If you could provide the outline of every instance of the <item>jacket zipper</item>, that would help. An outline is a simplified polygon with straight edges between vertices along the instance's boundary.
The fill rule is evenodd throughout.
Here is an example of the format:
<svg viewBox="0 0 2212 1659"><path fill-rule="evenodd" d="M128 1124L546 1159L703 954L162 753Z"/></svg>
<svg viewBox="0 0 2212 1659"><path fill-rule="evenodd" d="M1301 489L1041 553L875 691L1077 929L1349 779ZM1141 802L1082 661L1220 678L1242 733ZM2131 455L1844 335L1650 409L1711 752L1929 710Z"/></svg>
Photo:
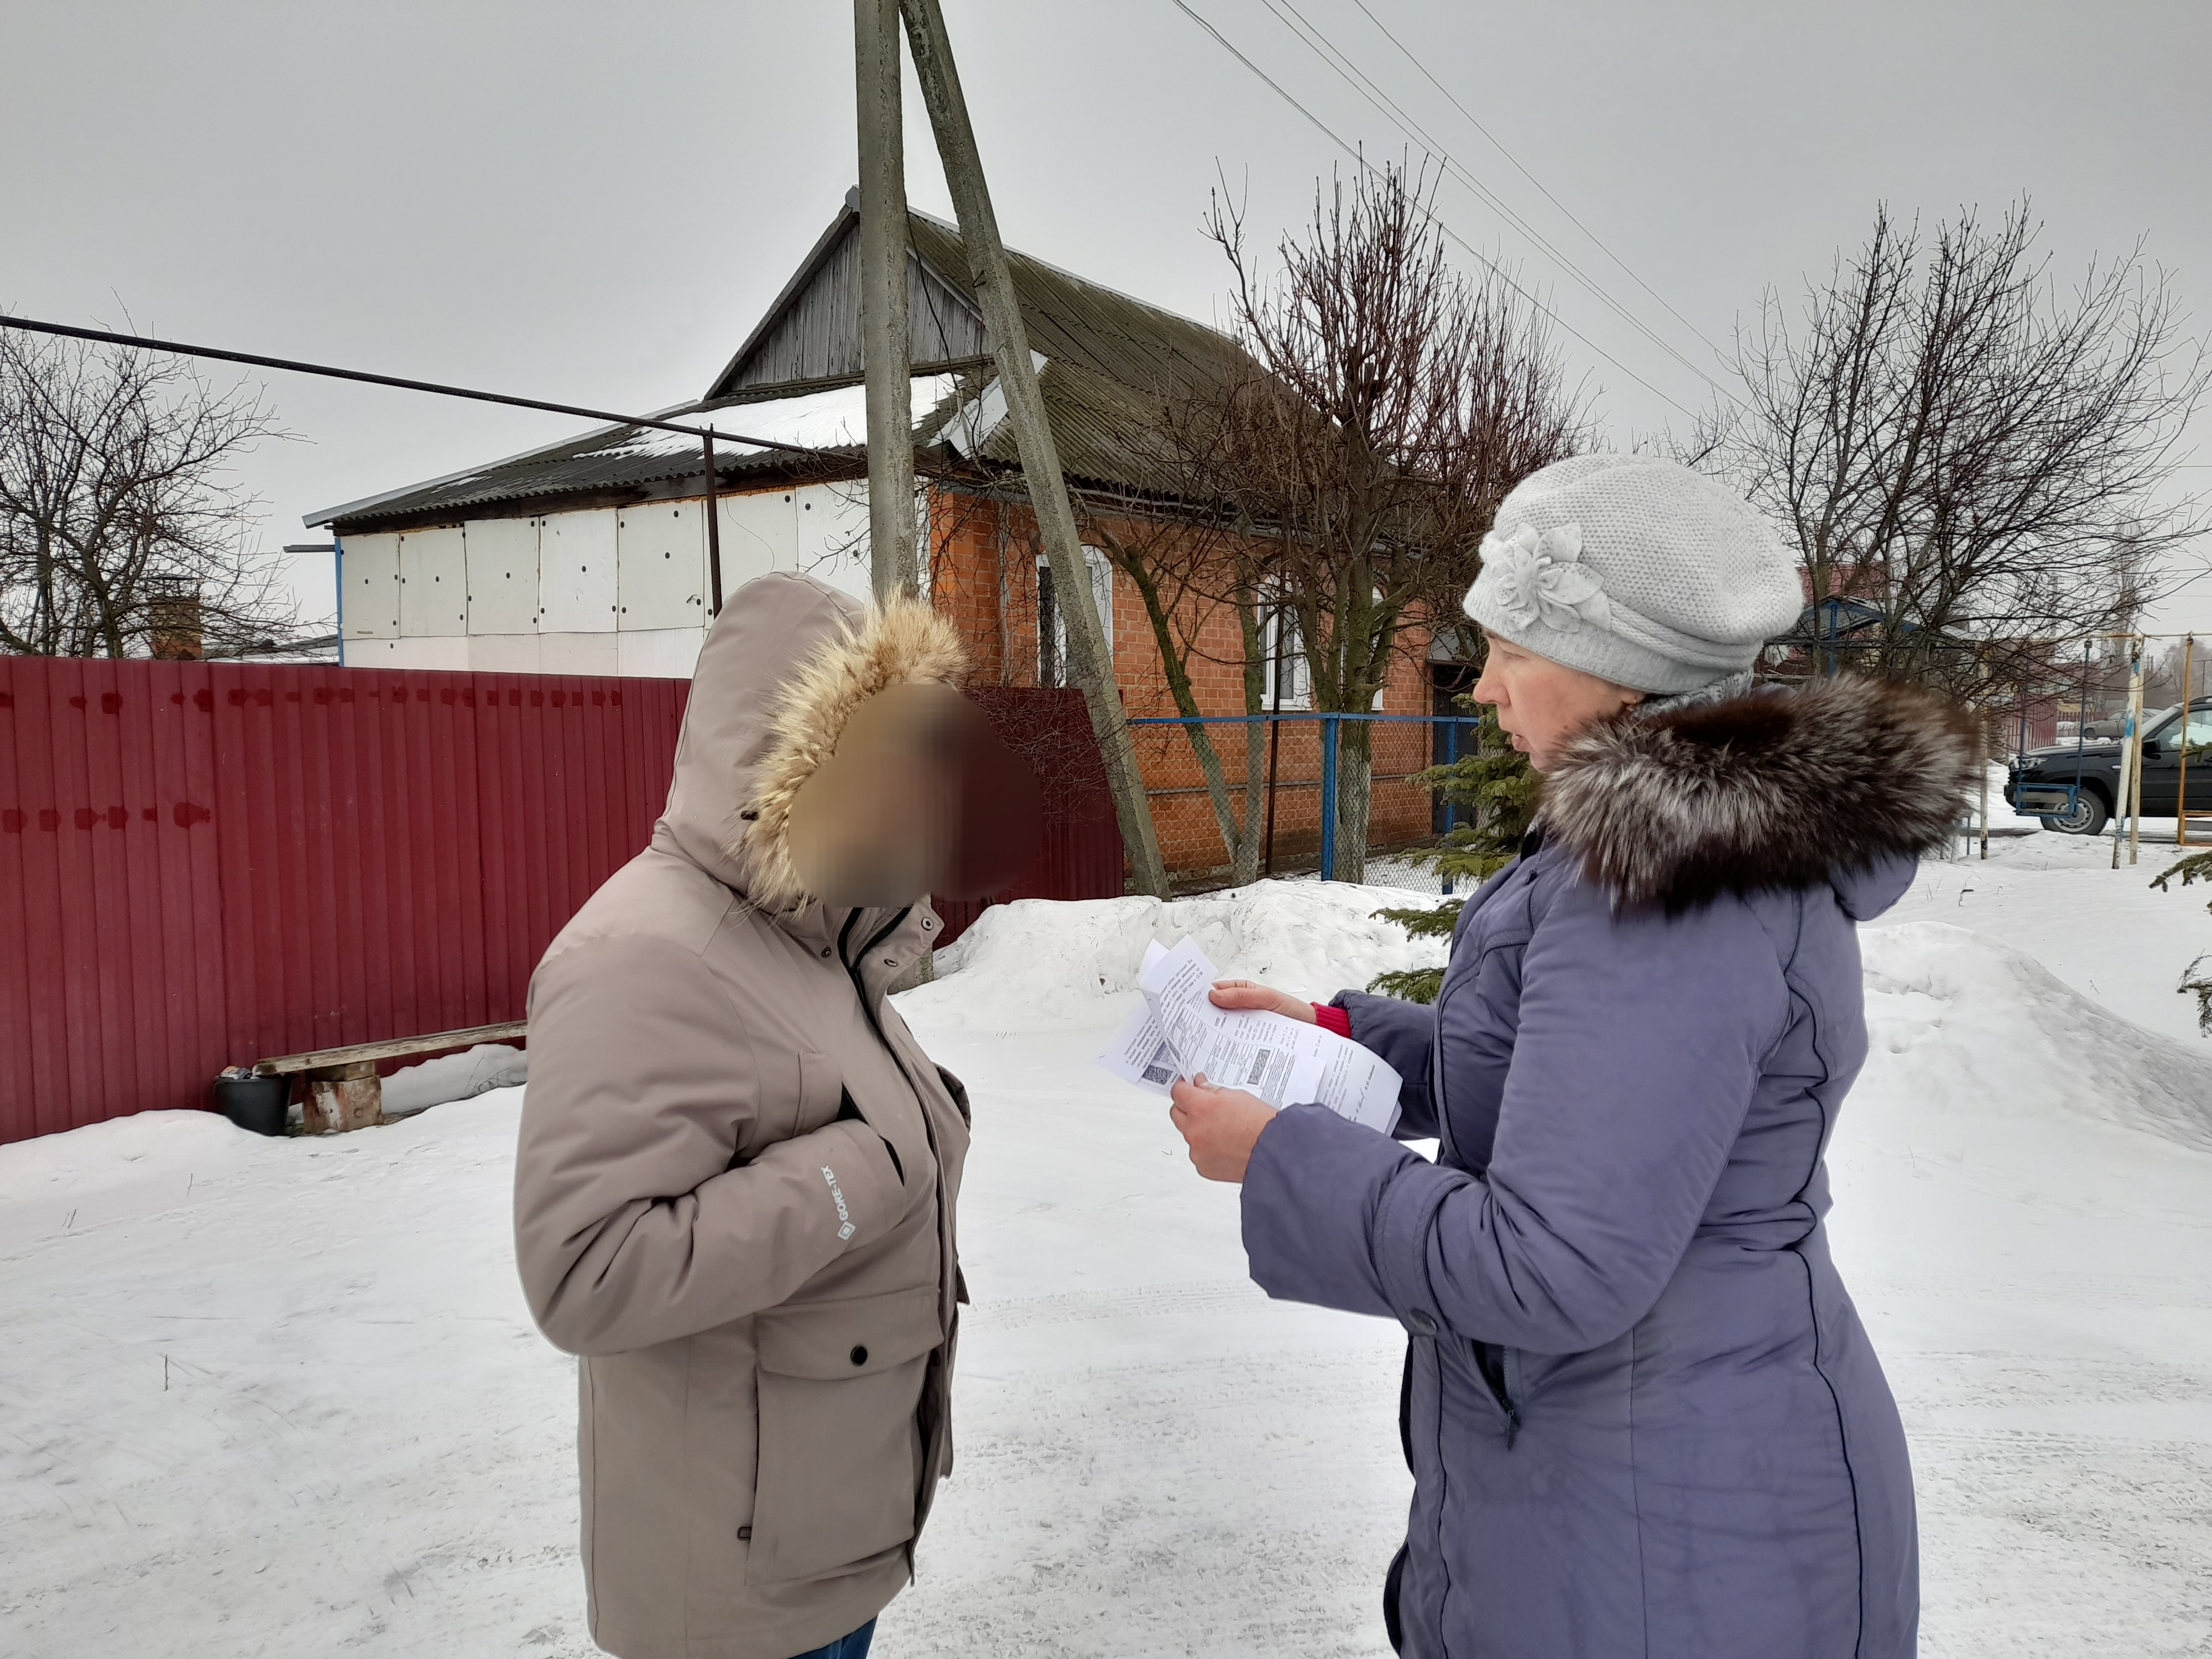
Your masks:
<svg viewBox="0 0 2212 1659"><path fill-rule="evenodd" d="M896 931L911 912L912 905L900 909L889 922L873 934L853 958L847 958L843 949L860 914L857 908L852 913L840 935L838 949L866 1020L878 1040L896 1066L900 1064L897 1053L889 1042L866 988L863 977L866 958L880 943ZM916 1103L925 1132L925 1138L933 1162L939 1158L929 1110L917 1087ZM942 1167L939 1162L939 1199L942 1203Z"/></svg>
<svg viewBox="0 0 2212 1659"><path fill-rule="evenodd" d="M890 1044L865 987L863 970L867 955L901 926L914 907L902 908L852 957L847 957L845 948L860 914L856 908L840 933L837 950L871 1029L896 1066L900 1064L896 1051ZM943 1184L943 1164L927 1104L916 1088L916 1103L924 1130L926 1142L937 1170L937 1199L939 1208L939 1249L945 1252L944 1218L947 1206ZM916 1579L915 1538L909 1538L904 1547L910 1583ZM952 1326L957 1328L958 1295L962 1286L956 1282Z"/></svg>
<svg viewBox="0 0 2212 1659"><path fill-rule="evenodd" d="M860 913L856 908L841 932L838 948L869 1025L896 1066L901 1065L896 1050L890 1044L866 992L863 978L863 969L867 956L901 926L914 907L910 905L902 908L864 945L854 957L846 959L843 948ZM942 1156L938 1146L928 1105L916 1085L916 1104L924 1131L926 1144L937 1170L937 1196L940 1209L940 1229L945 1225L944 1214L947 1207L943 1184L944 1175ZM944 1248L943 1236L940 1232L940 1249Z"/></svg>
<svg viewBox="0 0 2212 1659"><path fill-rule="evenodd" d="M1504 1440L1508 1451L1513 1449L1521 1428L1521 1414L1505 1384L1504 1346L1471 1341L1468 1346L1477 1370L1504 1418ZM1442 1150L1449 1154L1452 1145L1449 1126L1449 1109L1445 1094L1441 1033L1448 988L1440 986L1436 1006L1439 1036L1432 1054L1431 1090ZM1523 837L1516 865L1525 865L1541 847L1544 836L1540 827L1534 826Z"/></svg>
<svg viewBox="0 0 2212 1659"><path fill-rule="evenodd" d="M847 957L844 948L862 912L857 908L850 914L838 939L838 953L852 982L866 1019L879 1042L887 1050L890 1048L866 993L862 973L867 955L901 926L914 907L910 905L902 908L866 941L854 957Z"/></svg>

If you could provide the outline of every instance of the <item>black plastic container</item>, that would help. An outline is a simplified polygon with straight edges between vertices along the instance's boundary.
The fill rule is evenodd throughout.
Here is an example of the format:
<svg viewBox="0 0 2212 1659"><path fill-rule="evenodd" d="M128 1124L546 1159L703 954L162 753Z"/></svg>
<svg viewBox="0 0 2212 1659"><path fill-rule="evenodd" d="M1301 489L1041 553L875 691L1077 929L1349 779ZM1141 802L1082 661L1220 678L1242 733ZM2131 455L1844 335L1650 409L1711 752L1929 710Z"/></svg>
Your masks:
<svg viewBox="0 0 2212 1659"><path fill-rule="evenodd" d="M227 1072L216 1079L213 1088L216 1106L238 1127L264 1135L277 1136L286 1133L291 1079L286 1075L263 1076L246 1072Z"/></svg>

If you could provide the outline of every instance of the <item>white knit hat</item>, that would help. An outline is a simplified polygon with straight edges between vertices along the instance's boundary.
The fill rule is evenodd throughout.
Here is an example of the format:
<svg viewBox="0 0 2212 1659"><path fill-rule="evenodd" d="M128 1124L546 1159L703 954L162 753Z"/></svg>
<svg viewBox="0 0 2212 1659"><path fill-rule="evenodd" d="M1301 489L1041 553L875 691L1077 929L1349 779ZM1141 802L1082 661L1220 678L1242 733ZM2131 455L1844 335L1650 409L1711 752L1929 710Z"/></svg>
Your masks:
<svg viewBox="0 0 2212 1659"><path fill-rule="evenodd" d="M1463 602L1466 613L1490 633L1547 658L1632 689L1664 696L1691 691L1752 667L1764 642L1792 627L1805 605L1797 566L1765 518L1728 488L1672 460L1650 455L1590 454L1559 461L1527 477L1506 496L1481 547L1482 568Z"/></svg>

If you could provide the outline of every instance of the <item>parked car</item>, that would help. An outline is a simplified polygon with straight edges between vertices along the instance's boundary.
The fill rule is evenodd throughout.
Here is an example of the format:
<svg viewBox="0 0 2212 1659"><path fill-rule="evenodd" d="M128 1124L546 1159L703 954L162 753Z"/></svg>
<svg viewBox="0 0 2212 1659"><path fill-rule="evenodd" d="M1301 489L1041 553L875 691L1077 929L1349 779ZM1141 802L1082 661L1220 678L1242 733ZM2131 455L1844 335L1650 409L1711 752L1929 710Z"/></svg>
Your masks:
<svg viewBox="0 0 2212 1659"><path fill-rule="evenodd" d="M2092 724L2079 744L2055 744L2030 750L2010 763L2004 799L2021 811L2039 812L2043 827L2068 833L2094 836L2109 822L2118 803L2118 777L2124 744L2116 739L2094 738L2097 725ZM2212 813L2212 696L2193 699L2185 717L2179 706L2145 714L2141 806L2145 817L2171 817L2181 808L2183 790L2199 810Z"/></svg>

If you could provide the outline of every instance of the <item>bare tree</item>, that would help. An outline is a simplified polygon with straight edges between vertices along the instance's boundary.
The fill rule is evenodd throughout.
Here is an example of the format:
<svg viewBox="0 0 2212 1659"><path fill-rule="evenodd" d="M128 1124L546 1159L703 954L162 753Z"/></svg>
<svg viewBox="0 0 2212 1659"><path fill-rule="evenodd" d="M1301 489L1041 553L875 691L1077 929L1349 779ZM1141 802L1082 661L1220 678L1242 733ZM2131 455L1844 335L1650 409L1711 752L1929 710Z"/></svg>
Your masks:
<svg viewBox="0 0 2212 1659"><path fill-rule="evenodd" d="M1234 271L1232 311L1240 340L1257 366L1188 418L1219 428L1197 451L1212 457L1205 493L1226 502L1269 548L1258 582L1294 616L1316 712L1366 713L1373 708L1406 629L1455 618L1498 501L1524 476L1588 444L1591 428L1583 391L1569 386L1544 313L1494 269L1474 283L1446 264L1428 176L1388 166L1317 193L1312 222L1276 246L1279 270L1270 278L1257 268L1241 214L1218 197L1206 225ZM1340 750L1335 878L1358 880L1364 872L1371 775L1370 727L1346 721Z"/></svg>
<svg viewBox="0 0 2212 1659"><path fill-rule="evenodd" d="M1142 501L1085 501L1084 532L1127 578L1145 611L1176 710L1189 722L1181 728L1192 746L1228 858L1231 885L1248 884L1258 878L1262 850L1267 732L1255 717L1264 712L1268 673L1258 562L1243 526L1224 503L1200 500L1178 503L1179 510L1164 514ZM1218 744L1206 725L1192 671L1194 664L1228 663L1239 669L1246 725L1241 727L1243 781L1232 790ZM1204 641L1226 610L1237 631L1237 650L1233 658L1218 656Z"/></svg>
<svg viewBox="0 0 2212 1659"><path fill-rule="evenodd" d="M259 440L280 435L256 392L216 389L174 357L0 330L0 650L20 654L99 656L211 653L297 631L296 606L250 535L258 504L237 483L230 469Z"/></svg>
<svg viewBox="0 0 2212 1659"><path fill-rule="evenodd" d="M2184 338L2181 317L2163 276L2146 267L2140 246L2124 259L2092 265L2070 293L2056 287L2025 198L1990 225L1970 210L1927 238L1879 210L1869 240L1809 288L1795 325L1770 289L1752 337L1738 338L1737 365L1749 392L1747 410L1696 439L1793 537L1817 618L1803 644L1816 672L1844 664L1868 674L1935 683L1968 698L2005 694L2048 674L2051 640L2124 626L2153 596L2171 554L2204 527L2203 504L2171 489L2185 428L2207 387L2208 361ZM1850 640L1834 638L1832 599L1850 601Z"/></svg>

